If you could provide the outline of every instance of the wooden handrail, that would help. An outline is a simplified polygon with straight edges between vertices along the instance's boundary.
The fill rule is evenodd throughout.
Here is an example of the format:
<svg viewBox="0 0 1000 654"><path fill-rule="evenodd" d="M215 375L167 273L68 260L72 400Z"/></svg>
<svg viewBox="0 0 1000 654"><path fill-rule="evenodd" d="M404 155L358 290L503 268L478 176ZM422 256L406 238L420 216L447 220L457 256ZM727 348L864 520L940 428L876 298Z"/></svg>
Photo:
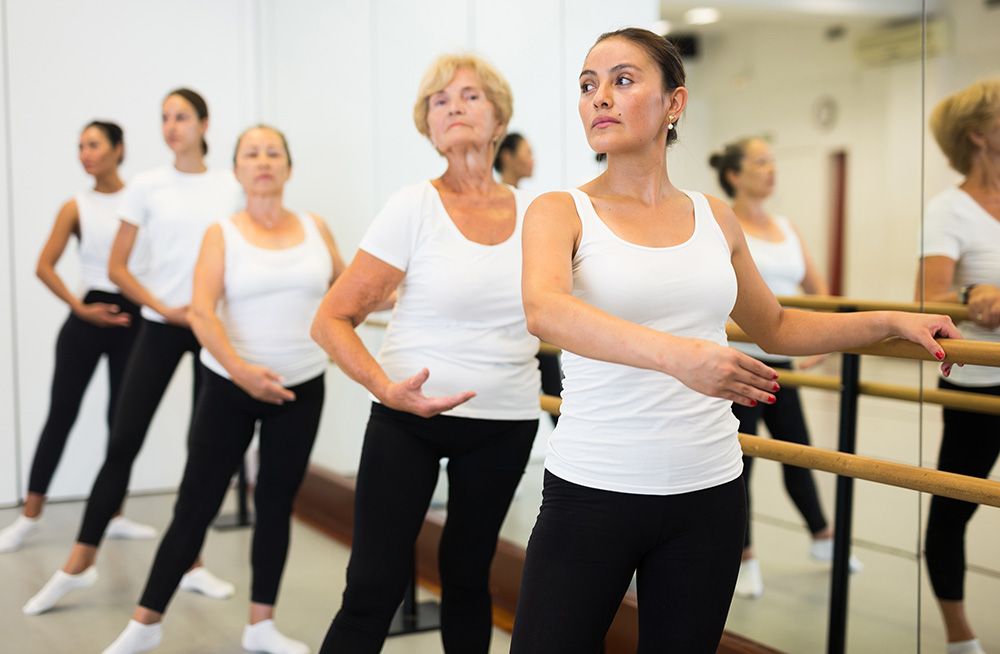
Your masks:
<svg viewBox="0 0 1000 654"><path fill-rule="evenodd" d="M948 315L955 322L965 321L969 319L967 306L955 303L927 302L922 304L911 302L893 302L866 300L861 300L836 296L806 295L808 296L779 296L777 299L782 306L823 311L834 311L842 309L852 309L858 311L897 311L919 313L927 313Z"/></svg>
<svg viewBox="0 0 1000 654"><path fill-rule="evenodd" d="M801 467L829 472L845 476L980 504L1000 507L1000 483L993 481L851 454L739 433L740 444L745 455L772 460ZM561 402L559 398L543 395L540 400L541 409L558 416Z"/></svg>

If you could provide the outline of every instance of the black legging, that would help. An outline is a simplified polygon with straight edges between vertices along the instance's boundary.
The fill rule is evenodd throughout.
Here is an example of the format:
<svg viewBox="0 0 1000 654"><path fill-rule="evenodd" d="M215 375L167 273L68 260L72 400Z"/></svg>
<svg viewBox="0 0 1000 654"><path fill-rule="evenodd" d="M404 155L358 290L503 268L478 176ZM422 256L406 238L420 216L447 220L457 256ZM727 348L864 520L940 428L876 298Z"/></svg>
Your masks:
<svg viewBox="0 0 1000 654"><path fill-rule="evenodd" d="M547 395L557 397L561 397L562 387L562 374L560 358L559 354L538 353L537 357L540 371L542 392ZM558 423L558 416L554 414L549 414L554 426Z"/></svg>
<svg viewBox="0 0 1000 654"><path fill-rule="evenodd" d="M546 471L541 509L528 544L512 639L511 654L597 654L633 576L637 572L639 654L673 652L688 654L715 653L722 634L737 578L746 518L745 488L740 478L709 489L674 495L641 495L600 490L568 482Z"/></svg>
<svg viewBox="0 0 1000 654"><path fill-rule="evenodd" d="M279 406L255 400L232 382L203 367L203 391L198 400L191 429L188 457L172 520L159 547L140 604L144 608L164 613L183 575L195 561L202 547L207 529L218 512L228 487L253 437L256 424L260 422L260 465L254 491L254 506L256 515L251 558L253 573L251 602L270 605L275 604L288 549L292 505L306 471L319 424L324 398L324 379L323 375L289 388L297 395L295 400Z"/></svg>
<svg viewBox="0 0 1000 654"><path fill-rule="evenodd" d="M187 328L143 320L124 374L121 393L113 420L106 458L91 490L77 542L98 547L108 524L121 505L126 495L133 463L140 450L155 412L183 354L190 352L194 355L194 402L197 400L200 384L197 357L199 346L193 332Z"/></svg>
<svg viewBox="0 0 1000 654"><path fill-rule="evenodd" d="M104 303L117 305L121 312L131 315L132 323L127 327L101 327L83 320L71 313L60 330L56 346L55 367L52 380L49 412L36 447L29 478L28 492L45 495L60 461L69 435L77 417L85 391L102 356L108 357L109 394L106 417L110 428L121 386L123 375L140 323L139 308L120 294L91 290L83 298L85 304Z"/></svg>
<svg viewBox="0 0 1000 654"><path fill-rule="evenodd" d="M492 420L439 416L427 419L374 404L367 427L356 484L353 542L342 606L332 622L320 652L326 654L374 654L381 650L393 614L400 603L414 565L414 545L438 478L441 458L448 457L448 515L440 543L439 564L442 591L441 608L441 634L445 652L457 654L486 654L492 631L491 601L488 584L490 566L496 549L498 533L527 462L539 420Z"/></svg>
<svg viewBox="0 0 1000 654"><path fill-rule="evenodd" d="M964 599L965 557L965 538L968 522L980 505L973 503L934 495L931 500L926 530L925 555L930 580L936 597L942 600L960 601ZM939 470L982 478L986 478L1000 455L1000 416L944 408L943 413L943 432L938 461ZM980 387L959 386L941 379L938 386L942 389L981 393L1000 397L1000 386Z"/></svg>
<svg viewBox="0 0 1000 654"><path fill-rule="evenodd" d="M778 440L805 445L810 445L810 440L797 387L786 387L779 393L775 404L758 403L756 408L733 404L733 413L740 420L739 431L756 436L759 420L763 419L772 437ZM807 524L810 533L815 534L827 528L828 524L824 516L811 470L782 463L784 484L788 494ZM753 457L744 457L744 469L743 476L746 485L748 512L750 504L750 481ZM772 368L790 370L792 364L781 362L764 362ZM751 527L748 519L744 547L751 546Z"/></svg>

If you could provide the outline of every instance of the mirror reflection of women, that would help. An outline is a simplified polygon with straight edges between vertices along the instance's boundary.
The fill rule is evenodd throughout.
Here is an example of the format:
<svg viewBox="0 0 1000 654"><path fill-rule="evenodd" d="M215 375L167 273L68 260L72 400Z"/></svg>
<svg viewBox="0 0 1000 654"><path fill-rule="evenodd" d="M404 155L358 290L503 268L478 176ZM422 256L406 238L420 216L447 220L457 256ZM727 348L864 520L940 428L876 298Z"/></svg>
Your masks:
<svg viewBox="0 0 1000 654"><path fill-rule="evenodd" d="M787 218L771 214L764 205L774 191L776 174L775 160L768 142L758 138L746 138L730 144L710 158L710 165L717 170L720 186L732 201L732 208L745 236L748 249L762 278L775 296L807 294L827 295L829 290L798 231ZM734 403L733 411L740 422L740 433L757 434L759 421L763 420L773 438L809 446L810 440L797 387L784 389L780 402L773 404L759 403L751 408ZM782 470L785 489L803 518L812 538L809 553L812 558L822 561L832 561L833 547L832 532L825 517L812 473L809 469L783 464ZM736 591L736 596L754 598L762 595L764 587L760 567L751 543L751 529L749 519ZM769 354L754 344L734 343L733 347L779 371L793 369L792 357ZM750 475L754 458L744 457L744 479L750 508ZM798 369L807 369L819 363L824 356L806 358L797 364ZM852 556L851 569L858 572L862 567L860 561Z"/></svg>
<svg viewBox="0 0 1000 654"><path fill-rule="evenodd" d="M933 302L960 302L968 305L970 320L961 324L965 337L988 342L1000 342L1000 79L980 81L940 102L931 113L930 129L953 169L964 176L962 182L937 194L928 204L924 216L922 274L917 277L917 299ZM932 497L926 530L925 555L930 580L944 620L950 654L983 654L965 609L965 533L978 504L936 496ZM937 468L950 472L986 478L1000 455L1000 420L998 416L946 408L943 412L943 430ZM950 378L939 380L940 388L1000 396L1000 368L968 365L954 370Z"/></svg>
<svg viewBox="0 0 1000 654"><path fill-rule="evenodd" d="M324 375L329 359L309 335L311 321L330 283L345 267L324 221L311 215L294 213L283 207L283 190L293 168L285 137L272 127L258 126L247 130L238 140L234 157L235 174L247 197L246 209L207 229L195 271L190 323L202 346L203 386L193 420L188 458L171 523L159 547L144 592L129 624L104 654L133 654L155 648L161 641L161 621L180 579L195 560L206 534L259 423L260 435L260 464L254 491L255 522L251 558L253 574L250 615L240 644L249 651L277 654L308 654L310 648L281 634L273 624L274 608L288 547L292 503L305 473L318 427L324 396Z"/></svg>
<svg viewBox="0 0 1000 654"><path fill-rule="evenodd" d="M344 372L370 390L374 398L357 476L353 541L343 601L320 650L325 653L366 654L379 652L412 571L414 545L438 477L441 458L448 457L448 515L440 543L441 635L446 653L486 654L492 631L489 571L502 521L526 466L538 425L538 341L527 332L520 296L520 238L525 199L510 187L496 182L491 171L496 146L513 111L509 85L489 64L472 56L444 56L432 65L420 85L413 116L417 128L448 162L441 178L410 185L394 194L369 228L351 265L330 291L315 319L314 335ZM353 329L398 286L398 299L377 360L368 352Z"/></svg>
<svg viewBox="0 0 1000 654"><path fill-rule="evenodd" d="M684 68L677 47L650 31L630 28L602 35L586 57L580 77L579 113L591 148L607 154L607 171L576 190L540 195L529 208L524 227L523 299L529 330L562 349L565 374L561 419L549 441L542 505L528 544L512 641L512 654L597 652L633 576L637 576L640 651L714 653L721 638L738 572L747 524L741 453L731 404L775 403L777 373L767 365L726 345L725 326L730 315L766 351L798 356L840 350L898 335L919 342L941 360L945 355L933 336L958 337L948 317L884 312L830 315L781 308L756 270L737 219L725 202L674 187L667 173L666 147L677 138L677 123L687 104Z"/></svg>
<svg viewBox="0 0 1000 654"><path fill-rule="evenodd" d="M530 144L522 134L515 132L509 132L499 144L493 166L504 184L518 188L521 180L532 177L534 168L533 152Z"/></svg>
<svg viewBox="0 0 1000 654"><path fill-rule="evenodd" d="M200 348L187 320L194 266L201 237L209 225L243 206L242 192L229 170L209 171L204 161L207 150L208 108L202 96L187 88L172 91L162 102L162 136L174 155L173 164L136 175L126 190L119 212L120 222L108 262L109 277L131 301L142 306L140 328L127 365L109 439L108 452L88 498L80 531L66 563L24 607L25 614L34 615L50 610L63 596L74 590L93 586L97 582L96 559L107 525L126 496L132 466L140 450L157 407L184 353L197 354ZM234 587L198 564L185 576L181 588L221 599L231 597ZM129 259L141 229L148 243L148 260L139 279L130 267ZM196 363L193 390L196 399L200 385Z"/></svg>
<svg viewBox="0 0 1000 654"><path fill-rule="evenodd" d="M38 261L36 273L51 292L67 304L71 312L59 333L51 391L49 412L37 444L29 477L28 493L22 515L11 525L0 532L0 552L16 551L37 528L49 487L78 414L85 391L101 358L107 357L109 389L107 419L109 428L121 389L123 372L139 325L138 307L124 296L107 275L107 260L118 224L117 211L125 187L119 176L119 167L124 158L124 133L116 123L94 120L84 128L79 139L79 159L85 171L94 178L94 187L78 194L62 206ZM55 268L73 236L78 240L83 293L81 297L70 290ZM157 534L152 527L117 516L108 525L107 536L113 538L153 538Z"/></svg>

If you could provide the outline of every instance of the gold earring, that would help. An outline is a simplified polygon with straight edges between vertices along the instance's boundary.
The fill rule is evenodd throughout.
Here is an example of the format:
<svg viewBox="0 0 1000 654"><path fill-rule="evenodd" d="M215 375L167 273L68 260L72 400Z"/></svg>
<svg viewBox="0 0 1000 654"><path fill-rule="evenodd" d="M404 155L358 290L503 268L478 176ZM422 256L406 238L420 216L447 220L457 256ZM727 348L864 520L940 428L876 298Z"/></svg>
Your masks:
<svg viewBox="0 0 1000 654"><path fill-rule="evenodd" d="M674 121L675 117L673 116L668 116L669 121L667 126L668 130L673 130L675 126Z"/></svg>

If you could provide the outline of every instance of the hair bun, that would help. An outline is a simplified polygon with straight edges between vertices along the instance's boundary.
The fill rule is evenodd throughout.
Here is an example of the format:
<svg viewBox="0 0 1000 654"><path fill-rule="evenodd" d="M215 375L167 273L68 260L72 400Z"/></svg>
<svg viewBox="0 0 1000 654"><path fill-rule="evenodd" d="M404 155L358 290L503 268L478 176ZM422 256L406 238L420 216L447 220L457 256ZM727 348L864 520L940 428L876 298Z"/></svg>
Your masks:
<svg viewBox="0 0 1000 654"><path fill-rule="evenodd" d="M717 169L721 167L723 160L723 155L719 153L712 153L709 158L709 165L712 167Z"/></svg>

